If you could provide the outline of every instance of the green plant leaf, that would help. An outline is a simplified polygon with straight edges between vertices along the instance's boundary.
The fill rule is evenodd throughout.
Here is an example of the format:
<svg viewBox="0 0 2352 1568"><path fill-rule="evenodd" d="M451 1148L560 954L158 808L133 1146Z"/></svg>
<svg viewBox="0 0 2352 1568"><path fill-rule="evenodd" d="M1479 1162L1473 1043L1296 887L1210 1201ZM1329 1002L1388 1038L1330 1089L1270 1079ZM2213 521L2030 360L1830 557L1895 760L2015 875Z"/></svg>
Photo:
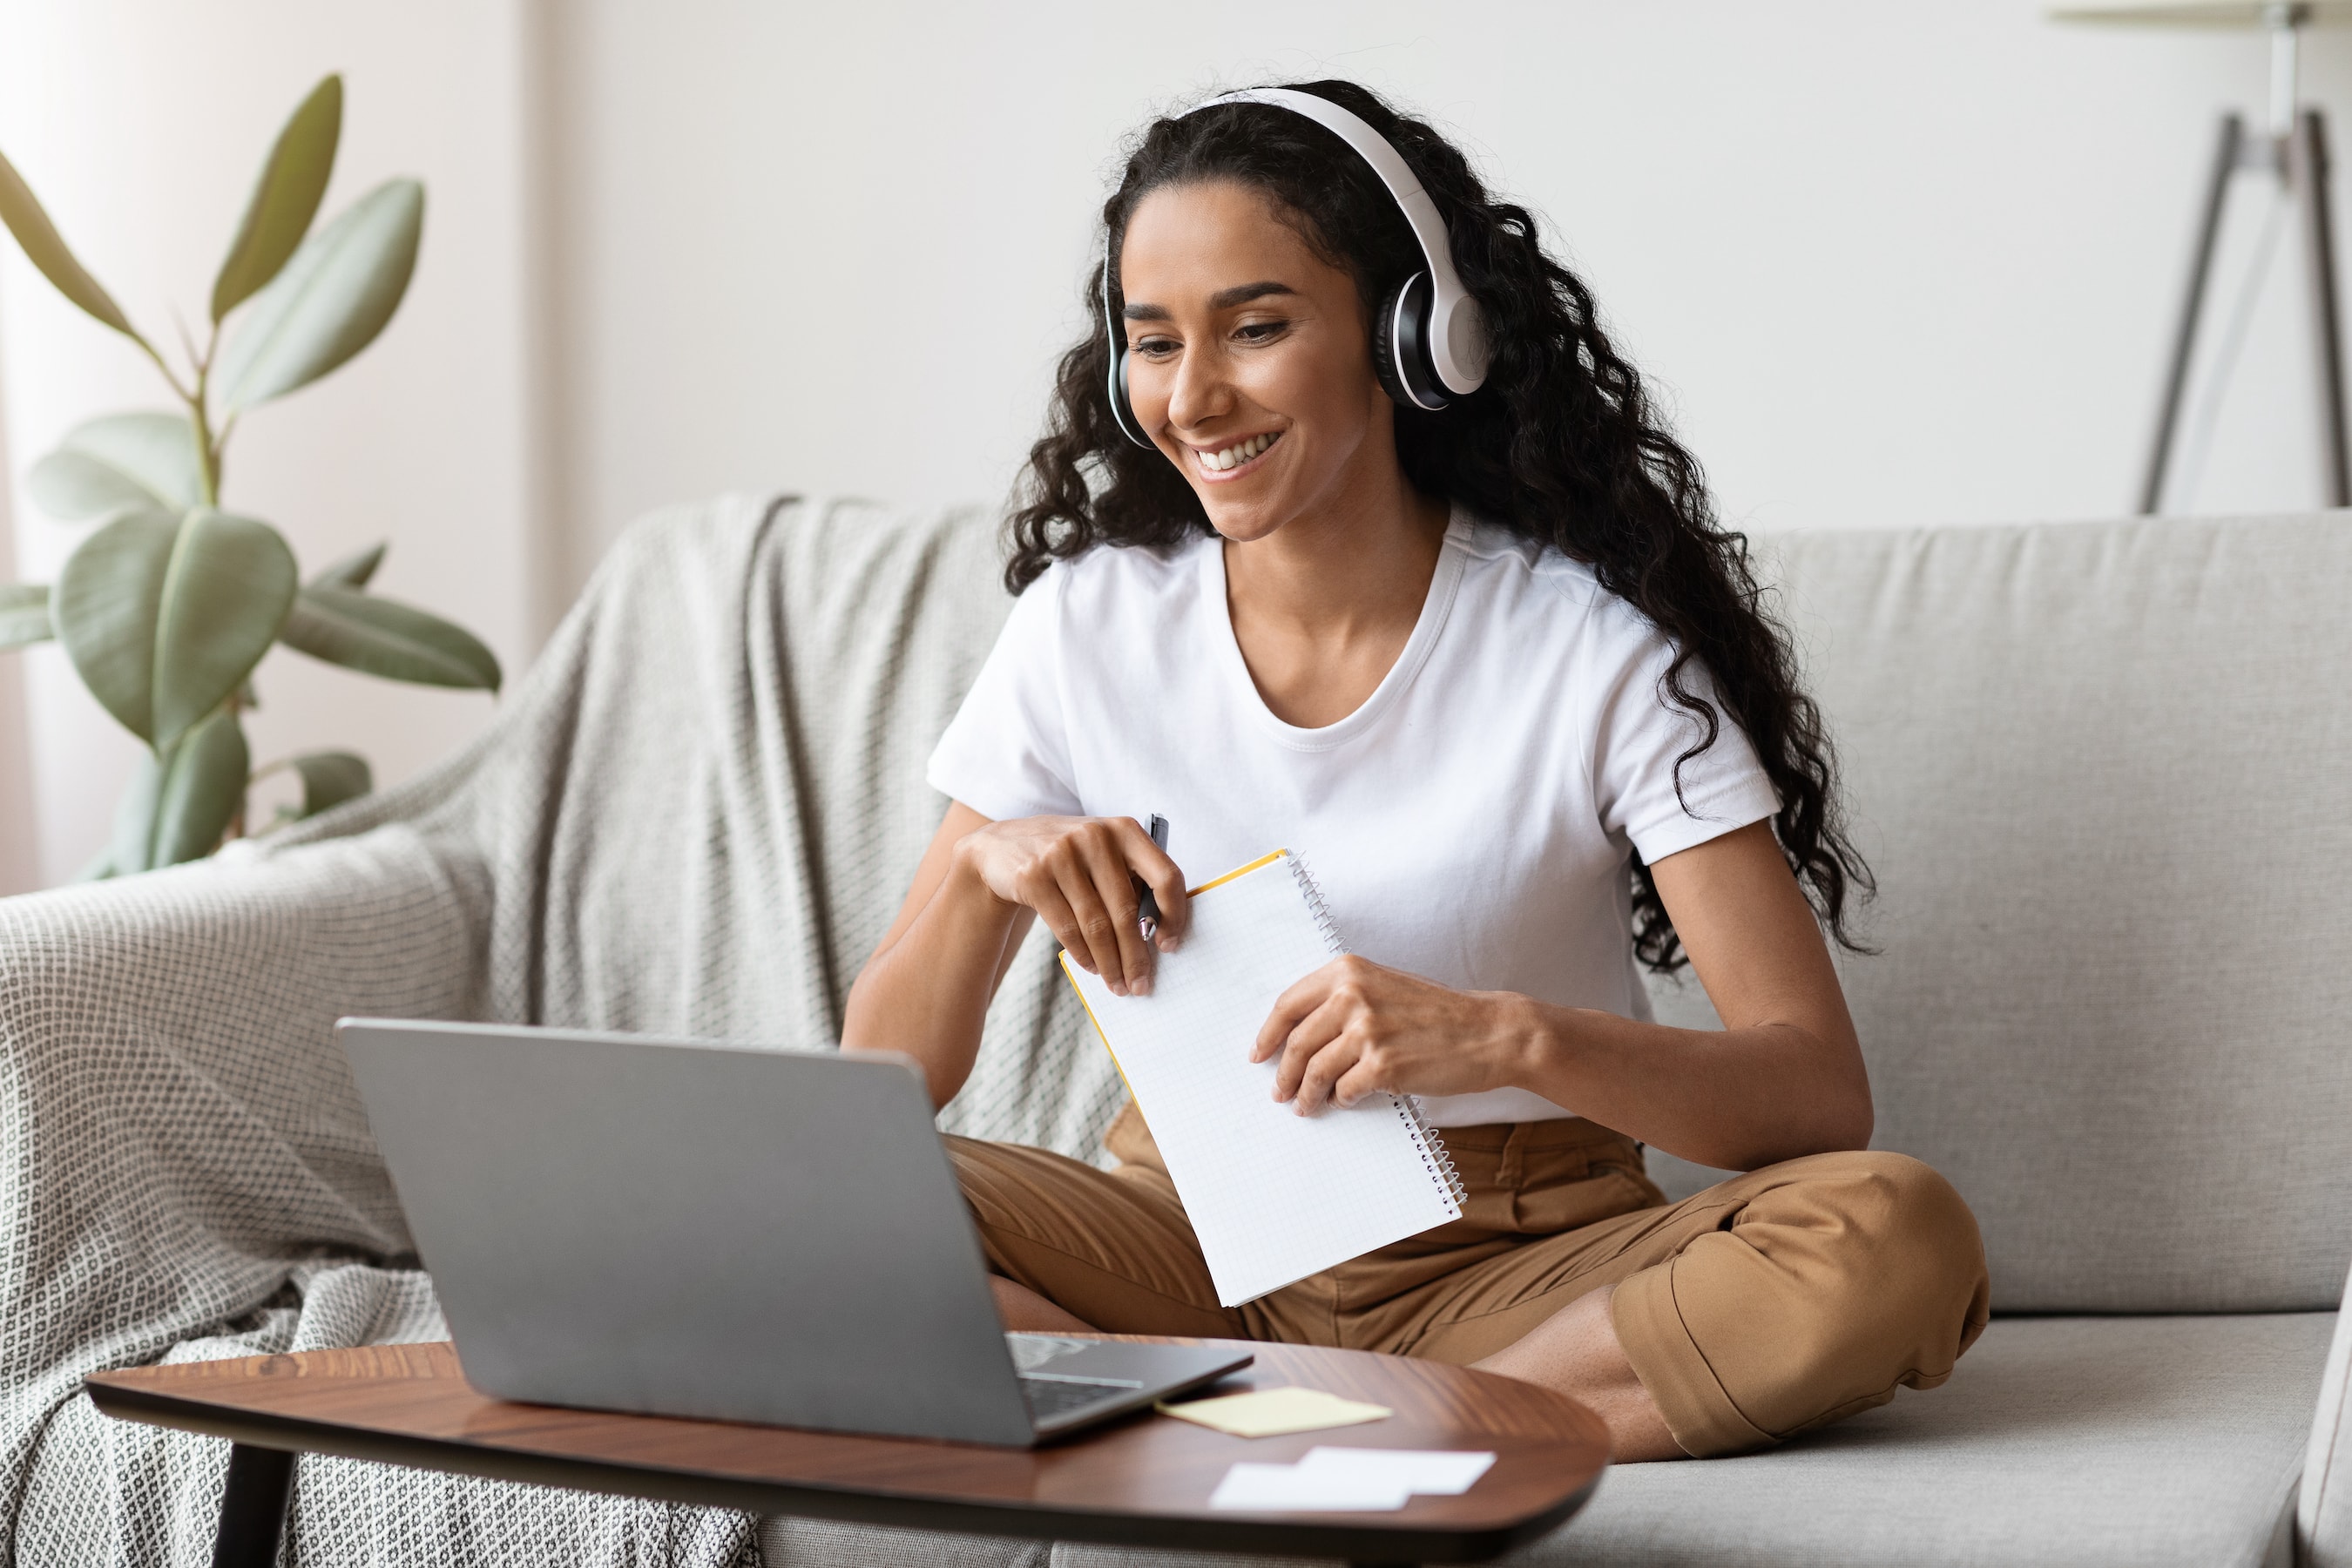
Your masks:
<svg viewBox="0 0 2352 1568"><path fill-rule="evenodd" d="M100 862L84 868L83 877L89 879L142 872L151 868L156 815L164 775L164 763L152 752L142 757L117 804L111 839Z"/></svg>
<svg viewBox="0 0 2352 1568"><path fill-rule="evenodd" d="M88 689L116 720L142 739L153 742L152 685L155 664L155 627L179 520L162 510L142 510L121 514L88 537L64 564L52 597L52 617L56 633Z"/></svg>
<svg viewBox="0 0 2352 1568"><path fill-rule="evenodd" d="M203 492L202 461L191 421L184 415L142 412L105 416L81 425L67 436L58 450L35 464L27 478L34 500L53 516L70 521L101 517L139 507L183 511L200 503Z"/></svg>
<svg viewBox="0 0 2352 1568"><path fill-rule="evenodd" d="M0 584L0 652L47 640L55 634L49 609L50 590L46 584Z"/></svg>
<svg viewBox="0 0 2352 1568"><path fill-rule="evenodd" d="M381 564L388 549L388 542L379 542L373 546L338 560L311 578L310 585L342 587L358 591L365 588Z"/></svg>
<svg viewBox="0 0 2352 1568"><path fill-rule="evenodd" d="M35 503L56 519L71 521L110 516L129 509L159 507L163 502L136 480L114 467L83 453L60 449L39 459L27 473L27 488Z"/></svg>
<svg viewBox="0 0 2352 1568"><path fill-rule="evenodd" d="M178 527L155 625L152 699L153 743L166 745L201 721L236 689L278 637L299 588L299 575L293 554L274 528L257 521L199 507Z"/></svg>
<svg viewBox="0 0 2352 1568"><path fill-rule="evenodd" d="M215 850L245 797L250 752L239 721L234 713L221 709L194 727L164 754L149 867L160 867L203 858Z"/></svg>
<svg viewBox="0 0 2352 1568"><path fill-rule="evenodd" d="M296 817L314 816L341 803L369 794L373 787L372 770L364 758L345 752L321 752L298 755L290 761L303 784L303 801Z"/></svg>
<svg viewBox="0 0 2352 1568"><path fill-rule="evenodd" d="M36 196L4 154L0 156L0 217L37 269L73 303L103 323L143 343L116 302L73 255Z"/></svg>
<svg viewBox="0 0 2352 1568"><path fill-rule="evenodd" d="M347 588L316 584L302 588L279 636L288 645L323 660L392 679L456 688L499 690L502 675L495 655L470 633L422 610Z"/></svg>
<svg viewBox="0 0 2352 1568"><path fill-rule="evenodd" d="M93 533L67 561L52 600L53 623L85 684L116 719L152 746L164 748L234 691L275 638L296 593L297 567L284 542L265 523L200 507L181 520L155 510L124 513Z"/></svg>
<svg viewBox="0 0 2352 1568"><path fill-rule="evenodd" d="M232 711L215 710L176 742L144 758L118 805L112 841L100 861L84 869L84 878L130 874L204 857L215 849L245 795L250 753L239 722Z"/></svg>
<svg viewBox="0 0 2352 1568"><path fill-rule="evenodd" d="M255 298L247 321L227 346L215 373L229 414L299 388L337 368L373 342L397 309L413 271L421 235L424 187L414 179L394 179L378 186L306 240L278 277Z"/></svg>
<svg viewBox="0 0 2352 1568"><path fill-rule="evenodd" d="M289 119L266 161L238 230L215 283L211 305L212 320L217 324L236 306L271 281L292 256L309 230L326 189L336 155L342 108L342 84L340 75L331 74L323 79Z"/></svg>

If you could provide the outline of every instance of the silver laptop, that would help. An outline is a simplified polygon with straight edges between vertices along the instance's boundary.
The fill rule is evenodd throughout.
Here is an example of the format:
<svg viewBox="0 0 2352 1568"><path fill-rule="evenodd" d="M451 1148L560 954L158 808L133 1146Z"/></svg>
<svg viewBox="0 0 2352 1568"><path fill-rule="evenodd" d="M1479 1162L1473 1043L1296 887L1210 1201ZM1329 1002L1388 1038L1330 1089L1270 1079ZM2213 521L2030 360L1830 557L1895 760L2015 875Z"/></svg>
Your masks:
<svg viewBox="0 0 2352 1568"><path fill-rule="evenodd" d="M1002 1331L977 1237L940 1142L923 1079L905 1058L800 1054L556 1030L350 1018L338 1032L469 1382L500 1399L1015 1447L1047 1441L1215 1380L1252 1360L1231 1347L1153 1346Z"/></svg>

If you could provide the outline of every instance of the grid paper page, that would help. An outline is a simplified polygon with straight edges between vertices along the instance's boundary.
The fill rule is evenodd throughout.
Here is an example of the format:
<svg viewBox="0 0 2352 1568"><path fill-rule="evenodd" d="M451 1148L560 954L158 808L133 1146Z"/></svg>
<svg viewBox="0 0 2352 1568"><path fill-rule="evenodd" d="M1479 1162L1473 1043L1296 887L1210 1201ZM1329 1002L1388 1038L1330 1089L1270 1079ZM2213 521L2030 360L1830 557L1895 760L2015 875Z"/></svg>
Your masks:
<svg viewBox="0 0 2352 1568"><path fill-rule="evenodd" d="M1192 902L1192 927L1178 952L1160 954L1152 994L1120 998L1064 955L1063 962L1134 1093L1168 1167L1224 1306L1239 1305L1307 1276L1459 1216L1459 1207L1424 1154L1403 1107L1385 1093L1307 1119L1272 1099L1276 1063L1251 1064L1250 1048L1280 994L1336 955L1286 851L1232 879L1208 888Z"/></svg>

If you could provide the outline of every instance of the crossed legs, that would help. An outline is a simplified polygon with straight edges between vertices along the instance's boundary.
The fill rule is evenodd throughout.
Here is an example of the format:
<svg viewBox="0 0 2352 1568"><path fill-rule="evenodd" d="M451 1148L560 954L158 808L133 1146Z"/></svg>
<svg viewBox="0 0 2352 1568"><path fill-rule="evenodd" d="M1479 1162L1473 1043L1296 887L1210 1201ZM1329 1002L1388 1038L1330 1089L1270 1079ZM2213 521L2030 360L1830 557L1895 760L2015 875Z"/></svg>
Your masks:
<svg viewBox="0 0 2352 1568"><path fill-rule="evenodd" d="M1916 1160L1872 1152L1812 1156L1735 1178L1676 1205L1648 1203L1553 1234L1500 1237L1482 1228L1448 1247L1449 1226L1234 1309L1221 1306L1165 1173L1140 1163L1108 1173L1038 1150L950 1140L950 1151L984 1239L1008 1327L1229 1337L1342 1345L1461 1363L1554 1388L1587 1403L1609 1424L1621 1461L1750 1450L1891 1399L1897 1388L1939 1384L1985 1323L1989 1295L1975 1222L1948 1184ZM1485 1201L1473 1159L1473 1211Z"/></svg>

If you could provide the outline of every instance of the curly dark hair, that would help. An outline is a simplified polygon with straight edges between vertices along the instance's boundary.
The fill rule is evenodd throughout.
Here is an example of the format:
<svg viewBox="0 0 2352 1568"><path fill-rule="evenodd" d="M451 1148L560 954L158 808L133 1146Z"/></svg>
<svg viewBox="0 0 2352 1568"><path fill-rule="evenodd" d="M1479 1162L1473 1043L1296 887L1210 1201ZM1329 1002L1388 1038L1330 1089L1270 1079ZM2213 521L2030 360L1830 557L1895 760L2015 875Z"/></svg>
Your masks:
<svg viewBox="0 0 2352 1568"><path fill-rule="evenodd" d="M1874 885L1843 827L1831 743L1816 705L1801 688L1790 640L1766 612L1744 535L1719 526L1697 462L1664 428L1634 368L1612 347L1585 284L1542 249L1535 219L1523 206L1492 199L1463 154L1433 129L1351 81L1294 84L1352 110L1389 140L1429 192L1450 233L1455 268L1483 309L1495 346L1486 384L1438 412L1399 406L1394 438L1404 474L1417 489L1590 565L1601 584L1644 615L1675 648L1662 696L1697 721L1699 737L1675 763L1678 795L1683 765L1719 738L1723 717L1688 676L1696 664L1755 749L1782 803L1772 823L1780 846L1821 922L1843 947L1864 952L1847 928L1849 906ZM1366 310L1425 263L1402 214L1370 166L1331 132L1288 110L1238 102L1155 121L1144 131L1103 211L1108 246L1087 287L1098 326L1061 358L1048 433L1033 447L1010 527L1006 587L1017 595L1051 564L1103 544L1166 548L1213 531L1202 504L1173 462L1122 437L1107 397L1108 349L1099 326L1104 269L1114 267L1129 219L1147 193L1171 185L1232 180L1261 191L1319 256L1351 274ZM1649 869L1634 858L1633 934L1639 959L1667 973L1687 963Z"/></svg>

